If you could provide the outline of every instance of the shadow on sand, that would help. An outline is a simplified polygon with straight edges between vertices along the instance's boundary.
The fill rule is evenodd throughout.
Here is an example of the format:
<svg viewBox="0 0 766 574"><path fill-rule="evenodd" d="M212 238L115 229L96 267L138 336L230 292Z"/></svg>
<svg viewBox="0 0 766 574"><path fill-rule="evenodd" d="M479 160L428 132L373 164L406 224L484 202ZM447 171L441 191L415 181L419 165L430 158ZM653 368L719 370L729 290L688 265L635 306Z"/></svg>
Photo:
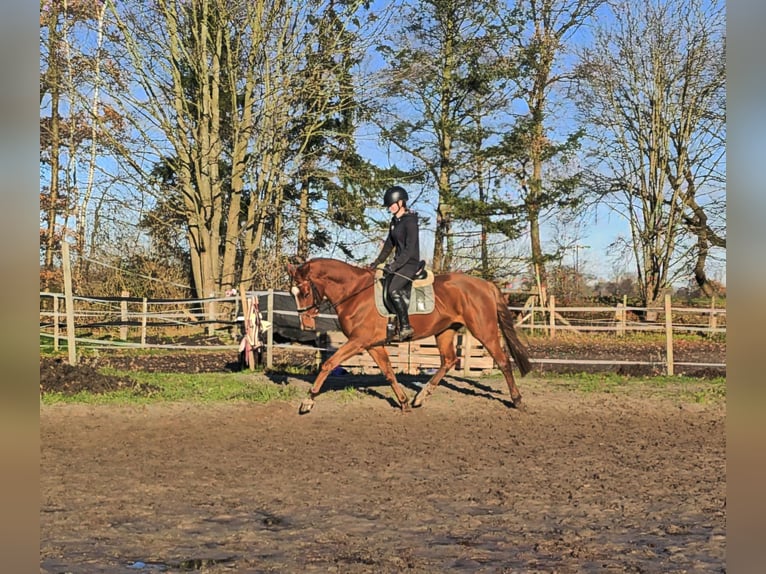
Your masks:
<svg viewBox="0 0 766 574"><path fill-rule="evenodd" d="M394 408L400 408L389 389L390 385L382 375L374 374L355 374L344 372L328 376L323 385L320 395L325 393L342 391L348 388L354 388L359 392L385 400ZM472 379L448 374L442 379L435 392L455 392L463 395L483 398L500 402L505 406L511 408L515 406L510 400L507 394L507 390L500 391L490 386ZM397 374L397 380L401 386L405 388L412 399L428 381L428 375L411 375ZM316 374L291 374L280 372L271 372L266 375L275 384L287 384L289 380L302 381L310 386L316 378Z"/></svg>

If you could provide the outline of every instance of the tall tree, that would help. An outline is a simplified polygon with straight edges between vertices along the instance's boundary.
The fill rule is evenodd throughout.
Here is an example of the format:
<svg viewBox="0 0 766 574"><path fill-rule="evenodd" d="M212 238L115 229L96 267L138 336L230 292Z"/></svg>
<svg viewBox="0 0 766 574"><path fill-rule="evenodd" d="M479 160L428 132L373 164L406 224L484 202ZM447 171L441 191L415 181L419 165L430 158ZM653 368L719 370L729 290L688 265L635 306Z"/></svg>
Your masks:
<svg viewBox="0 0 766 574"><path fill-rule="evenodd" d="M301 84L292 140L303 148L297 155L299 180L299 210L296 253L300 259L307 259L312 248L326 249L332 243L349 257L353 257L352 248L329 234L331 229L366 229L368 225L363 210L377 194L369 183L376 168L358 155L356 143L356 126L365 111L358 79L354 74L363 59L372 35L362 36L365 2L332 3L313 19L313 27L306 39L307 49ZM382 16L379 12L372 21Z"/></svg>
<svg viewBox="0 0 766 574"><path fill-rule="evenodd" d="M516 0L509 11L501 14L504 28L513 45L511 57L518 59L519 72L516 77L517 95L529 109L527 115L506 137L503 145L522 193L526 218L529 228L532 268L543 302L547 297L546 255L541 234L541 220L549 211L562 207L576 205L580 199L577 193L578 176L566 169L557 175L551 168L554 157L566 158L566 154L577 147L581 133L577 130L568 135L558 135L564 140L558 144L553 133L555 116L552 112L555 106L557 92L560 97L575 78L572 68L564 58L574 37L591 19L604 0Z"/></svg>
<svg viewBox="0 0 766 574"><path fill-rule="evenodd" d="M331 91L341 83L325 84L326 75L317 72L310 56L316 48L317 27L326 12L334 9L343 25L350 26L362 1L339 2L316 0L298 4L284 0L247 2L220 0L159 0L149 5L137 0L122 3L112 11L128 51L130 68L134 71L135 87L121 99L144 143L154 156L153 166L167 166L157 171L156 201L178 209L189 240L194 286L200 297L227 290L240 281L251 286L256 267L278 274L282 240L298 228L285 222L298 219L301 209L297 203L300 171L315 139L331 127L326 119L338 117L353 100L333 97ZM323 27L322 47L327 55L345 51L344 26ZM134 165L141 179L147 180L144 165ZM176 194L180 201L166 201L167 193ZM316 106L306 114L307 101Z"/></svg>
<svg viewBox="0 0 766 574"><path fill-rule="evenodd" d="M507 57L499 53L497 45L501 41L492 28L490 4L481 0L464 1L450 0L421 0L415 3L402 5L401 24L390 35L389 42L379 48L388 63L383 73L386 90L381 99L379 122L383 139L396 146L417 165L436 187L437 193L433 264L434 270L441 271L452 268L455 251L454 223L464 219L489 222L490 208L479 216L476 200L484 170L477 152L484 148L492 133L480 123L495 114L507 113L507 98L502 88L504 75L511 72ZM464 169L465 159L475 160L468 169Z"/></svg>
<svg viewBox="0 0 766 574"><path fill-rule="evenodd" d="M120 71L103 63L102 45L106 4L102 2L89 2L85 0L42 0L40 17L41 47L40 99L41 109L40 143L41 147L41 201L42 221L45 227L41 229L41 253L44 271L43 279L51 273L60 240L66 236L74 239L73 253L77 258L76 279L82 280L87 273L86 245L94 230L97 219L91 204L97 187L104 187L104 181L97 181L98 163L108 152L106 133L116 139L122 131L120 117L101 100L101 85L114 84L120 80Z"/></svg>
<svg viewBox="0 0 766 574"><path fill-rule="evenodd" d="M48 273L52 272L55 249L60 236L57 229L58 217L61 211L61 192L59 183L61 148L61 115L60 110L62 85L61 78L64 65L62 56L61 23L64 7L59 3L41 1L41 13L40 24L41 36L47 33L47 40L41 37L41 52L44 66L41 71L40 88L40 102L42 106L47 94L49 98L49 117L41 120L41 163L49 165L50 173L48 189L41 190L41 208L44 213L43 219L47 228L41 230L41 247L44 270ZM43 289L48 289L48 280L44 279Z"/></svg>
<svg viewBox="0 0 766 574"><path fill-rule="evenodd" d="M631 246L642 297L646 306L658 305L666 288L681 273L693 272L699 286L710 289L704 268L711 247L725 247L723 212L725 205L725 82L724 3L704 0L674 0L658 3L627 0L616 5L609 25L598 28L595 46L584 55L583 64L587 77L581 112L593 127L600 170L595 184L606 200L626 218L631 227Z"/></svg>

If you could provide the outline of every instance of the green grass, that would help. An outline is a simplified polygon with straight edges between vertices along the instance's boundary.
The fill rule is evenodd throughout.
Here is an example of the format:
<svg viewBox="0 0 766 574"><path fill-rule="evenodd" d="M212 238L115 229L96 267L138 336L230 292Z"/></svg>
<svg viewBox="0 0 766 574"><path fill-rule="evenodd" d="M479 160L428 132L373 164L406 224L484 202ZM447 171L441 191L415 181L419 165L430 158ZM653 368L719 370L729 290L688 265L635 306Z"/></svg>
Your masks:
<svg viewBox="0 0 766 574"><path fill-rule="evenodd" d="M726 388L725 379L714 379L710 384L702 388L689 390L686 394L687 394L692 402L699 403L714 403L720 401L724 401L726 397Z"/></svg>
<svg viewBox="0 0 766 574"><path fill-rule="evenodd" d="M354 387L349 386L339 391L337 395L341 403L347 403L358 400L366 396Z"/></svg>
<svg viewBox="0 0 766 574"><path fill-rule="evenodd" d="M315 373L315 368L311 366L305 365L290 365L287 364L279 366L279 370L287 374L294 375L307 375Z"/></svg>
<svg viewBox="0 0 766 574"><path fill-rule="evenodd" d="M40 355L43 357L66 355L68 348L67 343L65 338L59 340L58 349L54 351L54 339L51 337L45 337L41 335L39 338L40 350Z"/></svg>
<svg viewBox="0 0 766 574"><path fill-rule="evenodd" d="M72 395L57 393L47 393L41 397L41 403L46 405L64 403L136 405L163 402L185 402L208 403L239 401L261 403L292 400L304 396L305 392L299 385L274 383L261 372L211 373L157 373L138 371L119 371L112 369L101 369L102 374L130 378L134 383L133 387L102 394L83 392ZM579 374L531 375L518 382L523 393L525 387L587 393L623 394L628 396L661 397L693 403L710 404L726 402L726 379L722 377L707 379L678 376L633 377L611 373ZM359 400L367 396L352 385L334 393L338 400L346 403ZM501 374L497 373L485 378L502 380ZM306 369L289 369L303 375Z"/></svg>
<svg viewBox="0 0 766 574"><path fill-rule="evenodd" d="M57 393L47 393L41 397L42 404L73 403L98 404L143 404L174 401L207 403L233 401L246 401L260 403L265 403L277 400L290 400L302 394L294 387L277 384L263 377L249 373L203 373L193 374L126 372L104 369L103 374L122 376L130 376L136 383L135 389L123 389L102 394L83 392L72 395Z"/></svg>
<svg viewBox="0 0 766 574"><path fill-rule="evenodd" d="M543 376L527 379L543 385L584 393L604 393L651 396L662 396L697 403L710 403L726 401L726 377L705 379L683 376L632 377L613 373L600 373L596 374L578 373L576 374L558 374L554 376Z"/></svg>

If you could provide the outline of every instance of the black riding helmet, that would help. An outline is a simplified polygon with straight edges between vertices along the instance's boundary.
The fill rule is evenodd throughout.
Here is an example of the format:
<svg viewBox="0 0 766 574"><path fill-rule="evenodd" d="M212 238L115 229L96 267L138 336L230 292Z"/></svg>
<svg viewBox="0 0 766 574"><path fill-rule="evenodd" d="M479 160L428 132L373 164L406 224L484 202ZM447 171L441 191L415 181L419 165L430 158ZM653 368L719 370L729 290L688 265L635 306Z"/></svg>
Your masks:
<svg viewBox="0 0 766 574"><path fill-rule="evenodd" d="M398 186L394 186L385 191L383 202L384 207L388 208L393 204L400 200L408 201L408 196L407 191L402 187Z"/></svg>

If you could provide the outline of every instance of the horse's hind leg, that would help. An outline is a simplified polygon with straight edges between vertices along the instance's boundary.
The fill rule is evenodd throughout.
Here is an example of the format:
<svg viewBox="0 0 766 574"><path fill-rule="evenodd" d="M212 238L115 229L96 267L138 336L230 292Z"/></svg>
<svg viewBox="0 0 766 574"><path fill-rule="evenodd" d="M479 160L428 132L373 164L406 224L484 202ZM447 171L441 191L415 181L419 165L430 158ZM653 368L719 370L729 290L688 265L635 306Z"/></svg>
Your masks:
<svg viewBox="0 0 766 574"><path fill-rule="evenodd" d="M510 393L512 403L514 407L521 408L522 395L516 385L512 369L512 363L502 346L500 338L501 336L496 320L489 325L476 323L472 325L466 324L470 331L491 355L503 374Z"/></svg>
<svg viewBox="0 0 766 574"><path fill-rule="evenodd" d="M418 393L412 403L413 407L417 407L421 406L424 400L433 393L440 381L446 374L457 362L457 358L454 345L454 336L456 331L452 329L448 329L436 335L436 342L439 350L441 362L440 367L437 371Z"/></svg>
<svg viewBox="0 0 766 574"><path fill-rule="evenodd" d="M483 340L477 336L477 337L484 346L487 351L491 354L504 376L510 395L513 406L517 408L521 407L522 396L515 382L512 367L512 363L505 351L503 350L502 345L499 340L499 332L497 337L489 337L488 340Z"/></svg>
<svg viewBox="0 0 766 574"><path fill-rule="evenodd" d="M372 357L389 383L400 406L403 412L410 409L409 399L407 395L401 387L398 382L392 367L388 353L384 347L376 346L368 349L368 352Z"/></svg>

